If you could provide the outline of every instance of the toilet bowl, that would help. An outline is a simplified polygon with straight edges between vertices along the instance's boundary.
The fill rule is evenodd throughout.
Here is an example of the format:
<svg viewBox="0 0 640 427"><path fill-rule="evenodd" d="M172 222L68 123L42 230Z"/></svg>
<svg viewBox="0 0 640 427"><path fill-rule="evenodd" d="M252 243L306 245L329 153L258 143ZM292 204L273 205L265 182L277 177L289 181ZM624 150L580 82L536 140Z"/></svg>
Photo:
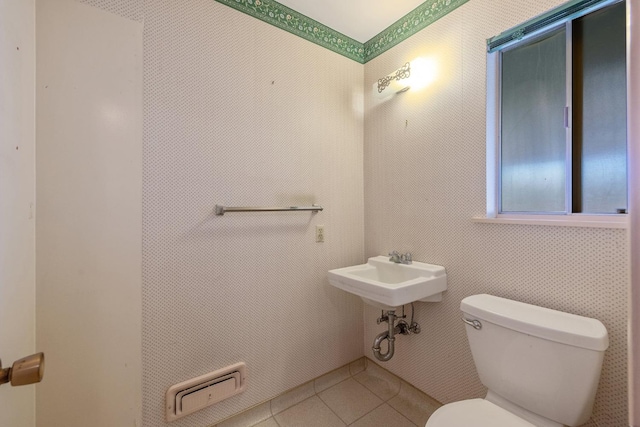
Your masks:
<svg viewBox="0 0 640 427"><path fill-rule="evenodd" d="M538 427L533 424L514 414L484 399L479 398L456 402L443 406L432 415L427 423L427 426L468 427Z"/></svg>
<svg viewBox="0 0 640 427"><path fill-rule="evenodd" d="M474 295L464 299L461 304L466 331L475 365L481 381L489 389L486 397L450 403L439 408L428 420L425 427L550 427L577 426L586 423L591 415L605 351L608 347L608 334L603 324L597 320L488 295Z"/></svg>

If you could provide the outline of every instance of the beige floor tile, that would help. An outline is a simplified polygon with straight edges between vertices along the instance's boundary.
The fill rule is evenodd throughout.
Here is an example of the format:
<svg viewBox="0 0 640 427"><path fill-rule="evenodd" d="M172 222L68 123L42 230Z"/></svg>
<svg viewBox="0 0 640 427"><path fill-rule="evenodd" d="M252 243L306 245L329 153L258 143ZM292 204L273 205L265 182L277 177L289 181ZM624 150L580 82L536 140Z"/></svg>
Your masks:
<svg viewBox="0 0 640 427"><path fill-rule="evenodd" d="M273 415L275 415L307 399L315 394L313 381L293 389L275 398L271 402L271 411Z"/></svg>
<svg viewBox="0 0 640 427"><path fill-rule="evenodd" d="M349 369L352 376L357 374L365 370L366 366L365 358L363 357L349 364Z"/></svg>
<svg viewBox="0 0 640 427"><path fill-rule="evenodd" d="M275 416L275 419L280 427L342 427L346 426L317 396L314 396L286 410Z"/></svg>
<svg viewBox="0 0 640 427"><path fill-rule="evenodd" d="M433 399L402 380L400 391L398 395L388 401L389 405L402 414L415 424L419 426L424 426L429 418L441 405Z"/></svg>
<svg viewBox="0 0 640 427"><path fill-rule="evenodd" d="M363 385L383 400L386 401L397 395L400 389L401 381L398 377L377 366L376 364L369 362L366 370L354 376L354 379Z"/></svg>
<svg viewBox="0 0 640 427"><path fill-rule="evenodd" d="M242 427L253 426L271 417L270 402L266 402L244 412L217 425L217 427Z"/></svg>
<svg viewBox="0 0 640 427"><path fill-rule="evenodd" d="M363 386L354 380L350 378L318 394L319 396L345 423L350 424L384 402Z"/></svg>
<svg viewBox="0 0 640 427"><path fill-rule="evenodd" d="M351 427L384 427L388 426L399 427L416 427L414 424L387 404L383 404L371 412L361 418L351 425Z"/></svg>
<svg viewBox="0 0 640 427"><path fill-rule="evenodd" d="M365 358L361 358L306 384L301 385L270 401L252 408L221 423L216 427L344 427L348 425L356 427L423 427L430 416L441 404L370 360ZM589 423L583 427L592 427Z"/></svg>
<svg viewBox="0 0 640 427"><path fill-rule="evenodd" d="M319 393L345 380L350 377L349 366L347 365L328 373L316 379L314 383L316 393Z"/></svg>
<svg viewBox="0 0 640 427"><path fill-rule="evenodd" d="M277 423L274 419L275 418L270 418L260 423L255 425L254 427L279 427Z"/></svg>

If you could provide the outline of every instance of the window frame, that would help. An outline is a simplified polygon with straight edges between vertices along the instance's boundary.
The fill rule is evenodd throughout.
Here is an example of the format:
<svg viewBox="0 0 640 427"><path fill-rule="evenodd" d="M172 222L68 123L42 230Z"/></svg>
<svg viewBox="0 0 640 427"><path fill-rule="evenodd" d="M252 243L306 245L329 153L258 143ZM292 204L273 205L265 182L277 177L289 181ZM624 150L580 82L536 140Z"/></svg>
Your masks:
<svg viewBox="0 0 640 427"><path fill-rule="evenodd" d="M572 21L583 16L625 0L605 0L530 33L503 44L498 48L487 51L486 144L486 218L474 218L474 222L517 223L532 225L557 225L610 228L626 228L628 223L628 214L589 214L572 212L572 125L571 121L573 90L572 84L573 70ZM531 212L500 212L501 190L501 108L502 68L501 53L538 39L565 27L567 52L566 59L566 106L565 110L566 148L565 157L567 166L565 172L565 213ZM627 6L626 19L628 29L629 13ZM627 59L629 49L628 34L627 30ZM627 99L629 94L627 84Z"/></svg>

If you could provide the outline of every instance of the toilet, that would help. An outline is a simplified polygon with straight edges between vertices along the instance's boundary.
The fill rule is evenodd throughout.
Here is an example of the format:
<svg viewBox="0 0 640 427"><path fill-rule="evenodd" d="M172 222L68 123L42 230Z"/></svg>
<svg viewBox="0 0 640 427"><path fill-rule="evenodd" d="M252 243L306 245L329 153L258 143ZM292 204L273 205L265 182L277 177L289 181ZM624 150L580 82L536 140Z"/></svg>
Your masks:
<svg viewBox="0 0 640 427"><path fill-rule="evenodd" d="M481 381L489 389L485 399L472 399L447 404L435 411L428 421L425 427L548 427L579 426L590 419L605 351L608 347L608 334L603 324L597 320L484 294L471 296L462 300L461 309L474 362Z"/></svg>

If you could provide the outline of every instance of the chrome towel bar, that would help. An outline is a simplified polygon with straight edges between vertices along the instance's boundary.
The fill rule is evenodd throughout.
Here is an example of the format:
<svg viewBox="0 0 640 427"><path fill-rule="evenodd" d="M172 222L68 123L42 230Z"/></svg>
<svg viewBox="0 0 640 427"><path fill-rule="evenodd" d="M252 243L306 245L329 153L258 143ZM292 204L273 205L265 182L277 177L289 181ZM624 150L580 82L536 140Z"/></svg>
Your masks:
<svg viewBox="0 0 640 427"><path fill-rule="evenodd" d="M220 205L215 205L215 214L221 216L228 212L263 212L286 211L309 211L316 212L323 211L323 207L319 205L315 205L309 206L301 206L279 207L228 207Z"/></svg>

